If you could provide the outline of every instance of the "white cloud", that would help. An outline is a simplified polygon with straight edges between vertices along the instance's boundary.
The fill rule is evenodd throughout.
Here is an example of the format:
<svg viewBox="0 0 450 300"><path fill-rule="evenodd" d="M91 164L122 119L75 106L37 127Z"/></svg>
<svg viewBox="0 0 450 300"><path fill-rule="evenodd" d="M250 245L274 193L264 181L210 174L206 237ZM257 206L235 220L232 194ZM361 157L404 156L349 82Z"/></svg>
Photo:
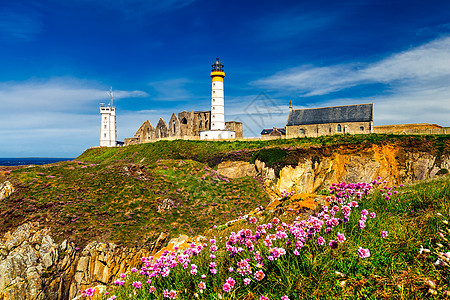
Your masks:
<svg viewBox="0 0 450 300"><path fill-rule="evenodd" d="M394 54L377 62L367 63L351 63L321 67L308 65L282 71L267 78L261 79L251 84L281 93L300 96L304 102L311 96L321 96L326 95L360 85L380 83L388 87L387 91L373 91L373 96L364 98L338 99L319 104L324 107L327 103L338 104L348 104L352 102L362 103L375 102L375 123L381 124L428 122L449 126L448 114L450 110L450 93L447 86L450 78L450 37L446 36L435 40L418 47Z"/></svg>
<svg viewBox="0 0 450 300"><path fill-rule="evenodd" d="M23 82L4 82L0 83L0 97L2 100L2 109L10 113L14 113L26 111L40 112L59 111L89 111L92 109L88 104L97 106L99 102L109 102L109 97L105 88L101 88L98 83L71 78L55 78L47 80L31 80ZM124 91L118 90L114 92L115 98L119 100L125 98L144 97L148 96L145 92L139 91Z"/></svg>
<svg viewBox="0 0 450 300"><path fill-rule="evenodd" d="M75 156L81 153L84 149L98 144L100 123L98 108L99 102L110 102L105 88L101 88L99 83L70 78L57 78L48 80L32 80L24 82L0 82L0 96L2 100L0 108L0 137L1 143L0 156L14 157L31 155L36 156ZM143 91L126 91L118 90L114 92L117 101L123 101L127 98L142 97L149 96Z"/></svg>

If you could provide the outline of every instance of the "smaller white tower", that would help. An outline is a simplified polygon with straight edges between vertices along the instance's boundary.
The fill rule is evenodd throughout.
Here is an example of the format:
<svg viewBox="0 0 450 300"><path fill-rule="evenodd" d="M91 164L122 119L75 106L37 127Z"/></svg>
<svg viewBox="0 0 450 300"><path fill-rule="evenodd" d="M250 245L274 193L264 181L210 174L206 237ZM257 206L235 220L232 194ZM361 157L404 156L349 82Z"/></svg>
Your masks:
<svg viewBox="0 0 450 300"><path fill-rule="evenodd" d="M111 99L111 103L106 107L102 102L100 105L101 120L100 143L100 147L112 147L116 146L117 141L116 118L116 110L113 104L113 98L112 87L109 93Z"/></svg>

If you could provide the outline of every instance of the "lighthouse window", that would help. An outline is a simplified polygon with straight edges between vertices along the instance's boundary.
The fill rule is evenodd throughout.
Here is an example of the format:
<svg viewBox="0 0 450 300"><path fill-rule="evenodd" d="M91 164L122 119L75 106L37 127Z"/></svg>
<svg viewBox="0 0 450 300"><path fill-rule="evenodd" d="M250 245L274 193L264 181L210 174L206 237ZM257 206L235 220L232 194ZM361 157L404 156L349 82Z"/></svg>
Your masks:
<svg viewBox="0 0 450 300"><path fill-rule="evenodd" d="M215 107L213 105L213 110L215 110Z"/></svg>
<svg viewBox="0 0 450 300"><path fill-rule="evenodd" d="M106 137L106 132L104 135L105 139Z"/></svg>
<svg viewBox="0 0 450 300"><path fill-rule="evenodd" d="M213 91L213 94L215 94L215 91Z"/></svg>
<svg viewBox="0 0 450 300"><path fill-rule="evenodd" d="M104 128L105 129L107 129L107 125L105 123Z"/></svg>
<svg viewBox="0 0 450 300"><path fill-rule="evenodd" d="M215 102L215 99L213 97L213 102Z"/></svg>
<svg viewBox="0 0 450 300"><path fill-rule="evenodd" d="M213 83L213 86L215 86L215 83Z"/></svg>
<svg viewBox="0 0 450 300"><path fill-rule="evenodd" d="M105 122L107 119L106 115L104 118Z"/></svg>

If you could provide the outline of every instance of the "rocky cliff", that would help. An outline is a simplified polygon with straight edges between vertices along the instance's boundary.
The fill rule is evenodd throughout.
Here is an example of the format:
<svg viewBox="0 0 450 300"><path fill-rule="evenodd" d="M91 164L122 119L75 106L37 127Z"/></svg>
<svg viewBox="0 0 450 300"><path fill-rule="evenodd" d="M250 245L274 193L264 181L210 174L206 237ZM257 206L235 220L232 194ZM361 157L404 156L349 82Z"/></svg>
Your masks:
<svg viewBox="0 0 450 300"><path fill-rule="evenodd" d="M78 249L71 243L64 241L59 244L55 243L51 236L49 229L40 227L38 223L26 223L13 231L6 233L0 242L0 299L29 300L46 300L73 299L79 291L97 284L106 284L117 278L120 274L129 272L132 267L139 266L141 257L150 255L160 248L165 244L168 237L166 233L161 233L156 241L149 247L140 249L136 248L119 247L111 243L104 243L92 242L83 249Z"/></svg>
<svg viewBox="0 0 450 300"><path fill-rule="evenodd" d="M405 183L432 178L450 172L450 155L441 156L425 151L408 151L403 148L388 144L386 145L374 145L364 148L343 146L331 151L324 151L320 149L309 151L303 151L300 155L298 150L293 150L291 155L288 151L286 156L296 156L295 164L291 163L283 165L278 164L279 174L272 168L266 166L266 163L257 159L251 167L245 162L240 163L236 162L230 163L226 162L219 165L219 173L232 177L252 176L256 170L265 180L266 190L272 198L278 197L282 191L294 191L298 193L312 193L325 188L336 182L370 182L379 176L391 184Z"/></svg>

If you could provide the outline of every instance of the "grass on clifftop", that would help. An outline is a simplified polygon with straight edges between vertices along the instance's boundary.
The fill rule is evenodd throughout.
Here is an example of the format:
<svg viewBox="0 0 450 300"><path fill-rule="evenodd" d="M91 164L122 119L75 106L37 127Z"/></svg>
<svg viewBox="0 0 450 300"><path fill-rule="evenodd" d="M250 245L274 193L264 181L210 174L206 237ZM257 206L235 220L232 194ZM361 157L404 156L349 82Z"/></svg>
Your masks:
<svg viewBox="0 0 450 300"><path fill-rule="evenodd" d="M168 253L158 260L145 257L143 269L116 279L115 285L103 299L245 299L270 300L281 299L447 299L450 295L450 268L444 263L435 263L442 254L448 251L446 263L450 263L450 225L450 176L405 187L387 187L384 183L375 184L370 195L358 201L355 192L351 197L345 196L352 190L365 192L367 186L346 185L336 186L345 202L341 204L336 202L306 222L295 219L295 211L277 217L265 212L235 223L232 227L222 230L217 229L209 232L209 240L192 247L183 254ZM344 211L351 211L347 222ZM344 221L330 221L335 217Z"/></svg>
<svg viewBox="0 0 450 300"><path fill-rule="evenodd" d="M78 161L60 163L42 166L16 167L10 172L0 171L0 182L10 180L17 191L0 203L0 226L2 233L28 221L38 221L43 225L51 227L58 240L68 239L76 242L79 247L94 240L106 242L113 242L130 246L145 245L154 241L160 232L168 232L175 236L181 233L192 235L200 234L217 222L225 222L247 212L249 208L259 204L267 204L269 200L259 182L252 178L231 179L223 178L207 166L199 162L186 160L156 160L138 164L133 164L122 161L99 164L89 164Z"/></svg>
<svg viewBox="0 0 450 300"><path fill-rule="evenodd" d="M104 163L122 160L138 163L143 160L152 161L159 159L187 159L201 162L213 167L226 160L239 160L253 162L257 159L266 162L267 166L275 167L277 165L297 164L299 155L321 151L326 152L345 145L362 149L372 145L389 144L396 144L407 149L417 150L427 152L432 151L438 157L450 149L450 135L397 135L375 134L366 134L364 135L343 135L323 136L315 138L303 138L281 139L262 141L255 140L241 141L195 141L185 140L163 141L111 148L92 148L87 150L77 158L82 161L96 163Z"/></svg>

